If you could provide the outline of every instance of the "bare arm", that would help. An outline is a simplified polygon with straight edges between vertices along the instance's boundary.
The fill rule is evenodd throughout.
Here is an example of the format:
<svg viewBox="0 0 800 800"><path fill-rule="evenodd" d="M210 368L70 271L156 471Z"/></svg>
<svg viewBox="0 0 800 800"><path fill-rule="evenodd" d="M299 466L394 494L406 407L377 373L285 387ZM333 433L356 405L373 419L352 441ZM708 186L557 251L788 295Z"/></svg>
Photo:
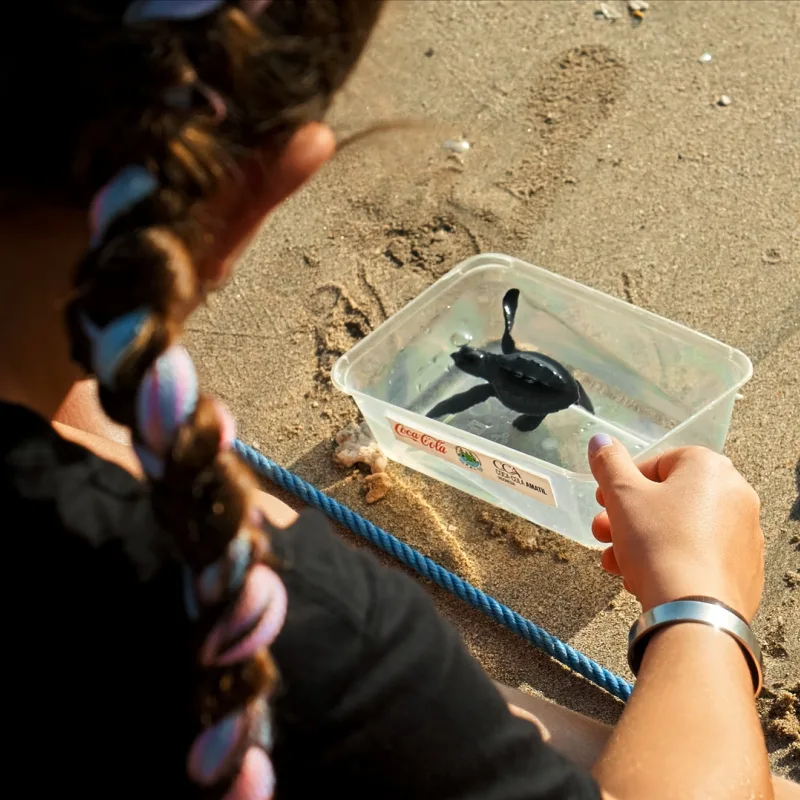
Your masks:
<svg viewBox="0 0 800 800"><path fill-rule="evenodd" d="M615 729L610 726L564 708L543 698L524 693L517 689L497 684L499 690L511 707L521 709L537 718L540 724L546 727L548 744L576 763L587 769L596 769L597 773L605 769L610 769L612 759L620 758L619 741L612 739ZM800 785L779 777L772 776L772 783L775 800L800 800ZM709 796L713 798L715 789L702 788L703 780L698 783L698 794L703 797ZM611 800L615 775L612 774L608 782L609 786L603 795L605 800ZM723 786L732 786L728 771L723 769ZM637 705L642 696L643 683L636 690ZM653 797L649 783L641 797ZM681 790L672 796L691 797L691 790L687 793ZM658 781L661 776L660 765L653 774ZM701 766L696 751L691 757ZM645 666L641 674L644 679L649 667ZM620 794L615 800L623 800L624 795ZM624 766L621 772L625 772L630 767ZM628 752L628 756L635 751L631 748ZM637 724L645 715L641 714Z"/></svg>
<svg viewBox="0 0 800 800"><path fill-rule="evenodd" d="M756 614L763 586L763 535L760 528L758 497L727 458L701 448L675 449L637 467L623 446L607 437L598 437L590 447L590 465L599 485L598 500L607 509L595 518L592 528L595 537L612 545L601 556L606 570L622 575L646 611L669 601L696 595L715 597L749 620ZM702 798L710 800L750 800L773 798L767 753L756 710L748 661L731 635L698 623L683 621L657 632L647 645L636 688L618 726L594 769L599 782L620 800L631 798Z"/></svg>
<svg viewBox="0 0 800 800"><path fill-rule="evenodd" d="M634 694L594 769L597 781L617 798L697 798L726 800L774 797L766 751L753 697L753 685L748 665L736 642L728 635L701 624L681 623L657 633L648 644Z"/></svg>

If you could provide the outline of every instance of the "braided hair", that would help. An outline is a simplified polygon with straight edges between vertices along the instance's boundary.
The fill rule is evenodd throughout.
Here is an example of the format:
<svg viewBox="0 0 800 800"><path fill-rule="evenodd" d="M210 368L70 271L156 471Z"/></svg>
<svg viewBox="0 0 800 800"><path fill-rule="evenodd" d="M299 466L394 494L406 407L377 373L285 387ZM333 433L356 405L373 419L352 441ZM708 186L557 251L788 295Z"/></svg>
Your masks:
<svg viewBox="0 0 800 800"><path fill-rule="evenodd" d="M196 211L251 148L273 141L276 151L300 122L319 119L361 52L382 4L373 0L44 0L34 5L42 50L48 53L54 69L40 68L49 89L47 120L59 120L59 140L43 142L34 131L47 129L38 86L25 82L11 57L0 72L0 98L6 108L14 104L31 124L13 145L14 156L0 163L0 185L17 195L90 206L90 246L75 271L74 292L66 310L74 360L97 379L102 407L112 419L131 428L135 450L150 481L152 501L158 519L174 538L185 567L185 603L196 637L195 708L198 734L187 755L187 771L200 797L252 800L272 797L274 778L268 755L272 740L268 703L279 677L268 648L282 626L288 600L270 549L268 529L254 503L257 481L231 450L235 426L227 409L200 391L191 358L179 342L184 321L206 288L196 262L215 234L212 219L199 226Z"/></svg>

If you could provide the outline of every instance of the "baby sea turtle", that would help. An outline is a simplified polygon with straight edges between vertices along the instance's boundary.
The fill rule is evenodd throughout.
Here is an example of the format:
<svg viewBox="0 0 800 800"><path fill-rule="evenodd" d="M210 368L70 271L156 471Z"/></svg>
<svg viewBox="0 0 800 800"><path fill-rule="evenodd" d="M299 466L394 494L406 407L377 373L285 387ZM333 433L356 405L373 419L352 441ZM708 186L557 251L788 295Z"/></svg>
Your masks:
<svg viewBox="0 0 800 800"><path fill-rule="evenodd" d="M544 354L518 349L511 333L514 324L520 293L518 289L510 289L503 298L503 309L505 328L501 343L502 354L465 346L450 355L459 369L486 382L441 401L428 412L427 417L435 418L464 411L492 397L496 397L504 406L520 414L513 424L519 431L534 431L547 415L563 410L576 403L593 414L593 406L582 386L562 364Z"/></svg>

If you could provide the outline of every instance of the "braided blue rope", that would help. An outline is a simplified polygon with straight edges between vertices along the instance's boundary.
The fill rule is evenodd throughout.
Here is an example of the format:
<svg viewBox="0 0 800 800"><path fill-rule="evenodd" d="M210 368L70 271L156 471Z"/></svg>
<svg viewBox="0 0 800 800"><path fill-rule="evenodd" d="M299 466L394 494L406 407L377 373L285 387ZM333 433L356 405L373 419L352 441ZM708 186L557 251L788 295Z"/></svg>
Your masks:
<svg viewBox="0 0 800 800"><path fill-rule="evenodd" d="M405 543L388 533L241 441L236 439L233 447L254 469L274 483L293 494L395 558L414 571L455 595L572 670L624 702L629 698L632 690L629 683L514 611L444 568Z"/></svg>

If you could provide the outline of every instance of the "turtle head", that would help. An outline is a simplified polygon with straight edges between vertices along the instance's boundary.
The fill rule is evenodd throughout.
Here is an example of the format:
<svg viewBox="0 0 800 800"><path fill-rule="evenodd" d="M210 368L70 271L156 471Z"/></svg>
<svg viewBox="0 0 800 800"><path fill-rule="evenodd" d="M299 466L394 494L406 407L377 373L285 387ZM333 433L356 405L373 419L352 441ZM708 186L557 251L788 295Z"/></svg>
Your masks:
<svg viewBox="0 0 800 800"><path fill-rule="evenodd" d="M455 352L451 354L451 357L458 368L472 376L482 378L485 374L485 364L486 354L479 350L465 345Z"/></svg>

